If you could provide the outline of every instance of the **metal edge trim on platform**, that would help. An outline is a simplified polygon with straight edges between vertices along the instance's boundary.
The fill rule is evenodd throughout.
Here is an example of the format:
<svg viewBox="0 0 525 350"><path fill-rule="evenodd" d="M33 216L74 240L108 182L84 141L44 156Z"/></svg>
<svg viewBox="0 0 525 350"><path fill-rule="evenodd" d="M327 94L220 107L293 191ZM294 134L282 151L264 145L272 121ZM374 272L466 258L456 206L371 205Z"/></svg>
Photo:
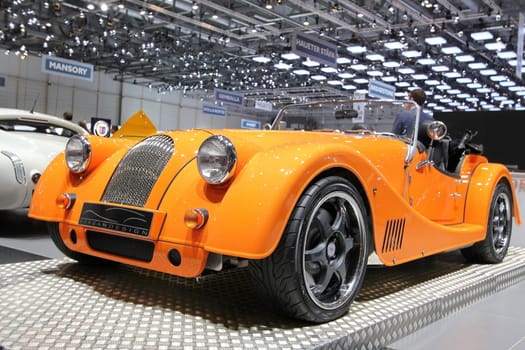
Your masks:
<svg viewBox="0 0 525 350"><path fill-rule="evenodd" d="M525 248L510 247L508 255L502 263L495 265L473 265L468 268L424 283L415 287L411 291L415 298L413 304L407 304L402 311L398 310L394 311L384 310L390 316L345 336L333 339L326 343L315 347L316 350L325 350L368 349L375 350L380 349L428 325L478 301L525 280L525 261L523 256L517 255L517 253L525 253ZM417 295L424 295L426 300L422 303L418 302ZM366 312L366 310L359 310L359 312Z"/></svg>

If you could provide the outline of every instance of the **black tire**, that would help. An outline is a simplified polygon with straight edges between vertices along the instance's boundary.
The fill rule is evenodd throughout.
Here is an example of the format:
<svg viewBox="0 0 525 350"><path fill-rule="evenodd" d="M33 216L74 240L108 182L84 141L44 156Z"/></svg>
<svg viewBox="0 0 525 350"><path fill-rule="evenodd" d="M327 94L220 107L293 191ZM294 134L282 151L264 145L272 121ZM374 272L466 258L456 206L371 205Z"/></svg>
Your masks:
<svg viewBox="0 0 525 350"><path fill-rule="evenodd" d="M258 286L258 290L269 304L274 305L291 317L318 323L331 321L345 314L359 291L366 271L369 248L369 228L366 208L362 198L354 185L344 178L333 176L319 180L309 187L300 198L293 211L277 248L267 259L250 261L250 269Z"/></svg>
<svg viewBox="0 0 525 350"><path fill-rule="evenodd" d="M507 182L501 181L495 188L491 201L487 229L486 238L482 241L461 250L462 254L467 260L478 263L500 263L506 256L510 243L512 230L513 204L511 190Z"/></svg>
<svg viewBox="0 0 525 350"><path fill-rule="evenodd" d="M56 222L48 222L48 231L50 235L52 240L56 246L62 253L68 257L77 261L84 264L116 264L116 262L96 257L73 251L66 246L62 240L59 230L59 224Z"/></svg>

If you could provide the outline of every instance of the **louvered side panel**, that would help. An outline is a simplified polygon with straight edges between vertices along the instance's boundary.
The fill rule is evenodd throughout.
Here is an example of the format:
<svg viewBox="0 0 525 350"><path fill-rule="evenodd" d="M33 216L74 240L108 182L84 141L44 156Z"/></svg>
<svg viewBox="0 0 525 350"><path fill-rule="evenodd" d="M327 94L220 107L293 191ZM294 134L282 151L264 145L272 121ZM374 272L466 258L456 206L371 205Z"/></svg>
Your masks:
<svg viewBox="0 0 525 350"><path fill-rule="evenodd" d="M385 231L384 239L382 247L382 253L389 252L401 249L404 234L405 222L404 218L397 219L389 220L388 219Z"/></svg>

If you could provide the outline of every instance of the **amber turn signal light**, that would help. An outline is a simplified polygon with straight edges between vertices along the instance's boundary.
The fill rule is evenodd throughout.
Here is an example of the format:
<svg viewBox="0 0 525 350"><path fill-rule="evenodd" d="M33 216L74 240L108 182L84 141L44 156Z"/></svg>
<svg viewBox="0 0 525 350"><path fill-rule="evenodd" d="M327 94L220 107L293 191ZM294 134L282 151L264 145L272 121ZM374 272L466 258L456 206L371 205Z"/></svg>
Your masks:
<svg viewBox="0 0 525 350"><path fill-rule="evenodd" d="M191 229L199 229L203 227L206 223L208 218L208 212L206 209L200 208L193 208L195 209L190 209L185 212L184 218L184 222L187 227Z"/></svg>
<svg viewBox="0 0 525 350"><path fill-rule="evenodd" d="M70 209L73 205L76 199L76 195L71 193L61 193L56 199L56 204L58 208L63 209Z"/></svg>

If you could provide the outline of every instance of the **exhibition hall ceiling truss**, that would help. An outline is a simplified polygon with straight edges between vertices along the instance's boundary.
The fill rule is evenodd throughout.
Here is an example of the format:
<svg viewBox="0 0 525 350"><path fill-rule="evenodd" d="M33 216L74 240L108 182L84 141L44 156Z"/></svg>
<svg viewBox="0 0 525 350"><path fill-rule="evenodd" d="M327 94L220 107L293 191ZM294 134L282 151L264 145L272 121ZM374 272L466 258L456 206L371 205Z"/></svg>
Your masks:
<svg viewBox="0 0 525 350"><path fill-rule="evenodd" d="M194 94L211 94L216 88L243 92L248 100L262 99L277 104L297 100L328 98L367 93L369 80L378 80L395 87L397 97L404 97L407 90L417 86L425 89L430 95L428 107L434 110L492 110L521 109L525 104L525 84L521 77L523 62L523 16L525 0L292 0L270 1L248 0L191 1L179 0L16 0L12 1L0 0L0 47L23 59L30 54L51 55L93 64L95 68L113 74L116 80L148 86L162 93L178 90ZM298 36L335 50L336 62L331 64L294 51Z"/></svg>

